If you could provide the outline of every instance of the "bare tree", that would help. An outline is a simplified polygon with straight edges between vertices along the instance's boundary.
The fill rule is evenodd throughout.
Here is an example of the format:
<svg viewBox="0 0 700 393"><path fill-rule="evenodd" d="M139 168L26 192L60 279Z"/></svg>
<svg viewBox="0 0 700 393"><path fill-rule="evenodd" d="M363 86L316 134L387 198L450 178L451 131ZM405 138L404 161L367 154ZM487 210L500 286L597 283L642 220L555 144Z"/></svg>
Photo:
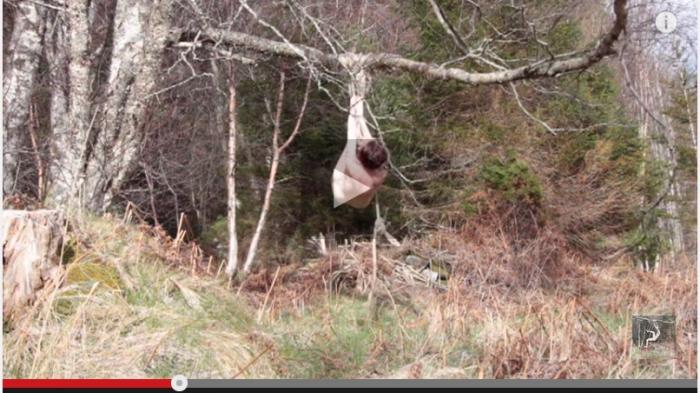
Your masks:
<svg viewBox="0 0 700 393"><path fill-rule="evenodd" d="M229 84L229 111L228 160L227 185L228 195L227 199L228 217L228 234L229 238L228 245L228 257L226 270L226 274L230 277L235 273L238 263L238 241L236 227L236 211L237 207L236 190L236 181L235 177L236 171L236 156L237 120L236 99L235 72L231 72Z"/></svg>
<svg viewBox="0 0 700 393"><path fill-rule="evenodd" d="M283 107L285 83L285 72L280 72L279 88L278 93L274 121L274 125L272 147L272 160L270 166L268 181L261 211L253 237L251 241L243 268L244 275L249 273L255 258L262 231L265 225L271 201L272 193L275 186L277 172L281 156L294 140L299 133L308 102L312 78L308 79L306 86L303 102L300 110L293 130L287 139L279 146L280 137L281 119Z"/></svg>

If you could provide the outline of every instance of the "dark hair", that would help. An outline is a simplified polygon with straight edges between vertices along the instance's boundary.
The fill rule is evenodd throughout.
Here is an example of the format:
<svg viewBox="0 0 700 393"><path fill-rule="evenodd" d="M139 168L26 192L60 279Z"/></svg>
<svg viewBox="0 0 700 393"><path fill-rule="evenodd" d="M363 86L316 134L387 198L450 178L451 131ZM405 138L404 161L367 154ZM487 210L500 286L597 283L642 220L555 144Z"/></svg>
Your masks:
<svg viewBox="0 0 700 393"><path fill-rule="evenodd" d="M374 170L385 164L388 158L388 153L384 145L373 139L368 141L360 141L358 145L357 152L358 158L365 168Z"/></svg>

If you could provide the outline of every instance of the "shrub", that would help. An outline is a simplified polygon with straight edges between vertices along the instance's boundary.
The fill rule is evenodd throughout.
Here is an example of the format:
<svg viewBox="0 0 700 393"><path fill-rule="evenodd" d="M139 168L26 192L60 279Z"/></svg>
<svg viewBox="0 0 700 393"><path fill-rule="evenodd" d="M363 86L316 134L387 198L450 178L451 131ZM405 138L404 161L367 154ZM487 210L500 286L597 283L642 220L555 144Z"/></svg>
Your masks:
<svg viewBox="0 0 700 393"><path fill-rule="evenodd" d="M486 160L481 168L479 176L486 186L497 191L507 200L513 202L523 202L530 205L540 206L543 198L543 189L540 181L536 174L532 171L527 163L517 158L513 152L509 152L506 161L493 157Z"/></svg>

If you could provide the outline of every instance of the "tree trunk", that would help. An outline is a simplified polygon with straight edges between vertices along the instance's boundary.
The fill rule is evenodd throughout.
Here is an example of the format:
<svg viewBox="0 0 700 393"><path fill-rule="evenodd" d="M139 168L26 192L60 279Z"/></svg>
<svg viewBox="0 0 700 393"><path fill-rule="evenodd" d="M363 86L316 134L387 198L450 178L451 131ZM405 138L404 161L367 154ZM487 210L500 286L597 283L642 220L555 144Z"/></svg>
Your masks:
<svg viewBox="0 0 700 393"><path fill-rule="evenodd" d="M689 93L687 86L688 82L688 76L686 70L681 70L681 88L683 92L686 112L688 119L689 135L690 133L693 148L697 149L697 139L695 127L695 117L692 110L691 105L690 95L697 93L692 92Z"/></svg>
<svg viewBox="0 0 700 393"><path fill-rule="evenodd" d="M268 212L270 207L272 192L274 188L276 180L276 175L279 163L279 151L275 143L273 150L273 157L267 186L262 208L258 221L246 258L243 270L245 275L249 273L255 258L262 231L265 225Z"/></svg>
<svg viewBox="0 0 700 393"><path fill-rule="evenodd" d="M284 142L280 145L279 143L284 94L285 84L285 75L282 71L280 78L276 112L275 114L272 147L273 154L266 191L261 211L254 234L246 258L243 268L244 275L249 273L255 258L262 231L265 225L271 202L272 193L276 183L276 176L278 169L281 156L298 135L307 106L312 79L310 77L307 81L303 102L293 130Z"/></svg>
<svg viewBox="0 0 700 393"><path fill-rule="evenodd" d="M100 131L84 179L80 181L79 187L85 199L83 203L93 211L103 211L111 205L116 194L127 180L127 175L137 162L144 114L149 95L157 81L161 55L168 37L168 12L173 2L162 0L124 0L118 2L114 22L114 41L105 102L101 112Z"/></svg>
<svg viewBox="0 0 700 393"><path fill-rule="evenodd" d="M271 202L271 198L275 183L281 149L279 145L280 124L283 105L285 82L285 75L281 72L275 114L272 147L272 157L267 186L260 214L253 237L250 243L243 268L244 275L249 273L255 258L259 241L264 227Z"/></svg>
<svg viewBox="0 0 700 393"><path fill-rule="evenodd" d="M228 164L227 183L228 197L227 201L228 215L228 233L229 237L228 252L228 258L226 270L226 274L230 277L235 273L238 263L238 246L236 224L236 182L235 178L236 168L236 139L237 135L236 98L236 91L234 77L234 72L231 72L229 86L229 124L228 147Z"/></svg>
<svg viewBox="0 0 700 393"><path fill-rule="evenodd" d="M51 79L54 84L52 91L51 114L52 135L51 152L52 157L50 166L51 178L47 199L48 205L59 206L75 206L79 204L78 195L79 180L88 158L89 138L91 126L91 64L89 16L89 2L85 0L68 2L66 17L67 24L57 15L52 29L48 29L45 39Z"/></svg>
<svg viewBox="0 0 700 393"><path fill-rule="evenodd" d="M5 210L0 213L0 244L2 244L4 275L3 280L4 318L11 319L21 314L23 308L33 303L39 293L49 280L58 279L61 272L61 253L64 229L64 220L62 212L57 210L43 210L31 211Z"/></svg>
<svg viewBox="0 0 700 393"><path fill-rule="evenodd" d="M22 133L25 132L29 113L31 96L36 72L38 67L41 54L43 29L42 13L33 2L22 2L17 5L12 36L10 40L8 53L12 55L7 61L7 66L4 71L3 104L4 115L3 168L3 191L7 196L14 191L19 165L18 155L19 155Z"/></svg>
<svg viewBox="0 0 700 393"><path fill-rule="evenodd" d="M670 251L669 257L665 262L672 262L676 256L684 250L683 230L679 218L679 208L677 200L679 196L679 186L674 175L677 159L674 151L676 143L676 133L671 125L671 121L663 112L668 104L661 88L661 79L662 72L657 68L660 66L638 58L635 65L637 70L631 77L632 86L638 93L637 111L640 126L639 133L640 138L649 143L649 153L651 158L668 165L666 176L668 182L666 194L658 205L659 209L667 214L658 218L659 226L669 243ZM654 266L658 267L660 260L643 262L650 268Z"/></svg>

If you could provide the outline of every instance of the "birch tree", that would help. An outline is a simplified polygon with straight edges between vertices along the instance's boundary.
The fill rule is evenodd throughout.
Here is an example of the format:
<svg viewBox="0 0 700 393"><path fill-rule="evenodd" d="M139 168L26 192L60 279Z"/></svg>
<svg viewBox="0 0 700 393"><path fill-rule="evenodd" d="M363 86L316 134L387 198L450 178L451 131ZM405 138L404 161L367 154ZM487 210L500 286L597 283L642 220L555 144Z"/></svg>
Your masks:
<svg viewBox="0 0 700 393"><path fill-rule="evenodd" d="M114 41L105 101L100 110L100 129L96 139L92 158L87 165L86 173L78 180L78 187L84 198L83 204L96 211L103 211L111 205L115 195L124 183L129 172L137 163L139 144L142 136L141 121L149 98L156 83L160 64L160 56L168 36L168 12L173 2L166 0L119 0L117 6L114 21Z"/></svg>
<svg viewBox="0 0 700 393"><path fill-rule="evenodd" d="M3 138L3 191L5 195L13 193L20 168L19 155L21 145L22 135L26 133L31 103L30 99L35 77L39 63L42 49L42 37L44 28L43 17L43 9L32 2L22 2L17 4L13 31L10 40L3 79L3 106L4 118L3 125L4 129Z"/></svg>
<svg viewBox="0 0 700 393"><path fill-rule="evenodd" d="M243 269L244 274L248 274L250 271L254 262L262 232L265 225L270 206L273 190L275 186L277 173L281 156L292 143L300 131L307 105L311 86L311 78L307 82L303 102L293 129L289 136L280 145L281 133L281 119L284 101L285 79L285 73L280 71L279 87L276 104L276 109L273 122L274 126L272 145L272 155L267 186L259 218L247 254Z"/></svg>
<svg viewBox="0 0 700 393"><path fill-rule="evenodd" d="M94 211L103 211L108 207L137 161L142 117L157 79L161 57L168 36L171 1L117 0L113 19L104 28L109 29L113 43L109 47L92 43L96 7L108 4L77 0L53 6L27 1L19 3L10 51L12 57L5 74L4 110L9 115L5 117L5 136L6 142L5 167L8 172L17 170L17 150L26 122L33 79L42 51L42 43L46 43L45 54L52 80L51 105L52 152L47 202L52 205L84 206ZM14 175L3 177L5 193L11 192ZM106 78L102 79L99 75L104 64L109 64ZM109 55L97 63L103 51Z"/></svg>
<svg viewBox="0 0 700 393"><path fill-rule="evenodd" d="M667 8L662 3L634 1L629 30L624 42L620 63L629 98L628 103L639 123L639 135L648 145L647 157L652 161L664 164L665 184L660 196L648 201L642 201L647 207L647 214L652 214L651 210L658 209L664 213L657 218L659 228L669 246L669 257L666 261L672 261L685 249L683 228L679 219L680 213L679 201L682 197L682 188L676 175L676 169L678 165L677 146L679 137L671 119L665 112L670 104L670 97L667 88L673 73L681 69L683 65L679 64L678 57L674 50L683 34L683 20L679 19L678 30L671 34L665 34L656 30L654 19L660 10ZM661 260L661 255L657 255L656 260L643 261L643 265L649 269L654 268ZM642 176L646 176L651 169L644 166Z"/></svg>
<svg viewBox="0 0 700 393"><path fill-rule="evenodd" d="M317 33L319 47L293 42L283 31L266 20L264 14L245 1L239 1L237 14L248 13L248 31L256 24L276 37L272 39L238 30L234 25L225 26L197 10L201 15L176 28L171 28L171 14L176 1L117 0L114 6L114 16L108 27L112 36L108 46L96 45L92 40L96 2L77 0L42 5L37 2L19 2L10 52L13 59L6 73L5 113L13 113L6 120L4 190L10 193L13 177L9 173L17 170L17 144L27 118L28 100L40 51L44 25L53 18L41 18L40 13L49 11L56 14L47 40L46 56L55 77L52 87L52 158L49 164L48 202L55 205L74 204L95 211L103 211L112 205L134 169L139 157L146 109L150 100L156 99L162 53L166 47L189 47L210 48L214 53L227 52L231 61L241 61L240 53L256 53L298 59L300 66L308 68L317 79L343 68L347 58L360 58L368 72L409 72L431 79L447 79L473 85L503 83L527 79L553 77L565 73L583 70L615 53L614 44L625 29L627 17L626 0L615 0L613 6L614 22L593 46L573 53L549 53L513 67L492 56L496 51L489 47L500 40L488 39L472 45L468 38L452 29L452 38L465 47L467 57L483 64L500 64L488 71L434 64L387 52L355 53L342 45L347 40L321 19L310 14L305 6L294 1L289 4L300 24L309 23ZM96 58L107 53L106 59L98 64L106 75L103 79L97 77ZM494 38L511 32L494 31ZM200 7L196 1L179 5ZM441 22L447 25L449 21L442 15ZM256 8L269 5L255 4Z"/></svg>
<svg viewBox="0 0 700 393"><path fill-rule="evenodd" d="M238 239L236 227L236 211L237 207L236 190L236 154L238 129L237 124L237 112L236 89L234 76L234 72L231 72L229 84L229 125L228 134L227 189L228 193L227 200L227 205L228 213L227 217L228 223L228 253L226 270L226 274L230 277L235 273L238 265Z"/></svg>
<svg viewBox="0 0 700 393"><path fill-rule="evenodd" d="M53 18L46 19L50 26L44 39L53 87L51 101L51 117L52 135L50 167L51 178L47 196L50 204L59 205L71 204L76 207L77 183L89 153L88 139L93 117L90 112L93 108L91 101L91 73L90 32L88 19L90 2L81 0L69 2L65 13L54 13Z"/></svg>

